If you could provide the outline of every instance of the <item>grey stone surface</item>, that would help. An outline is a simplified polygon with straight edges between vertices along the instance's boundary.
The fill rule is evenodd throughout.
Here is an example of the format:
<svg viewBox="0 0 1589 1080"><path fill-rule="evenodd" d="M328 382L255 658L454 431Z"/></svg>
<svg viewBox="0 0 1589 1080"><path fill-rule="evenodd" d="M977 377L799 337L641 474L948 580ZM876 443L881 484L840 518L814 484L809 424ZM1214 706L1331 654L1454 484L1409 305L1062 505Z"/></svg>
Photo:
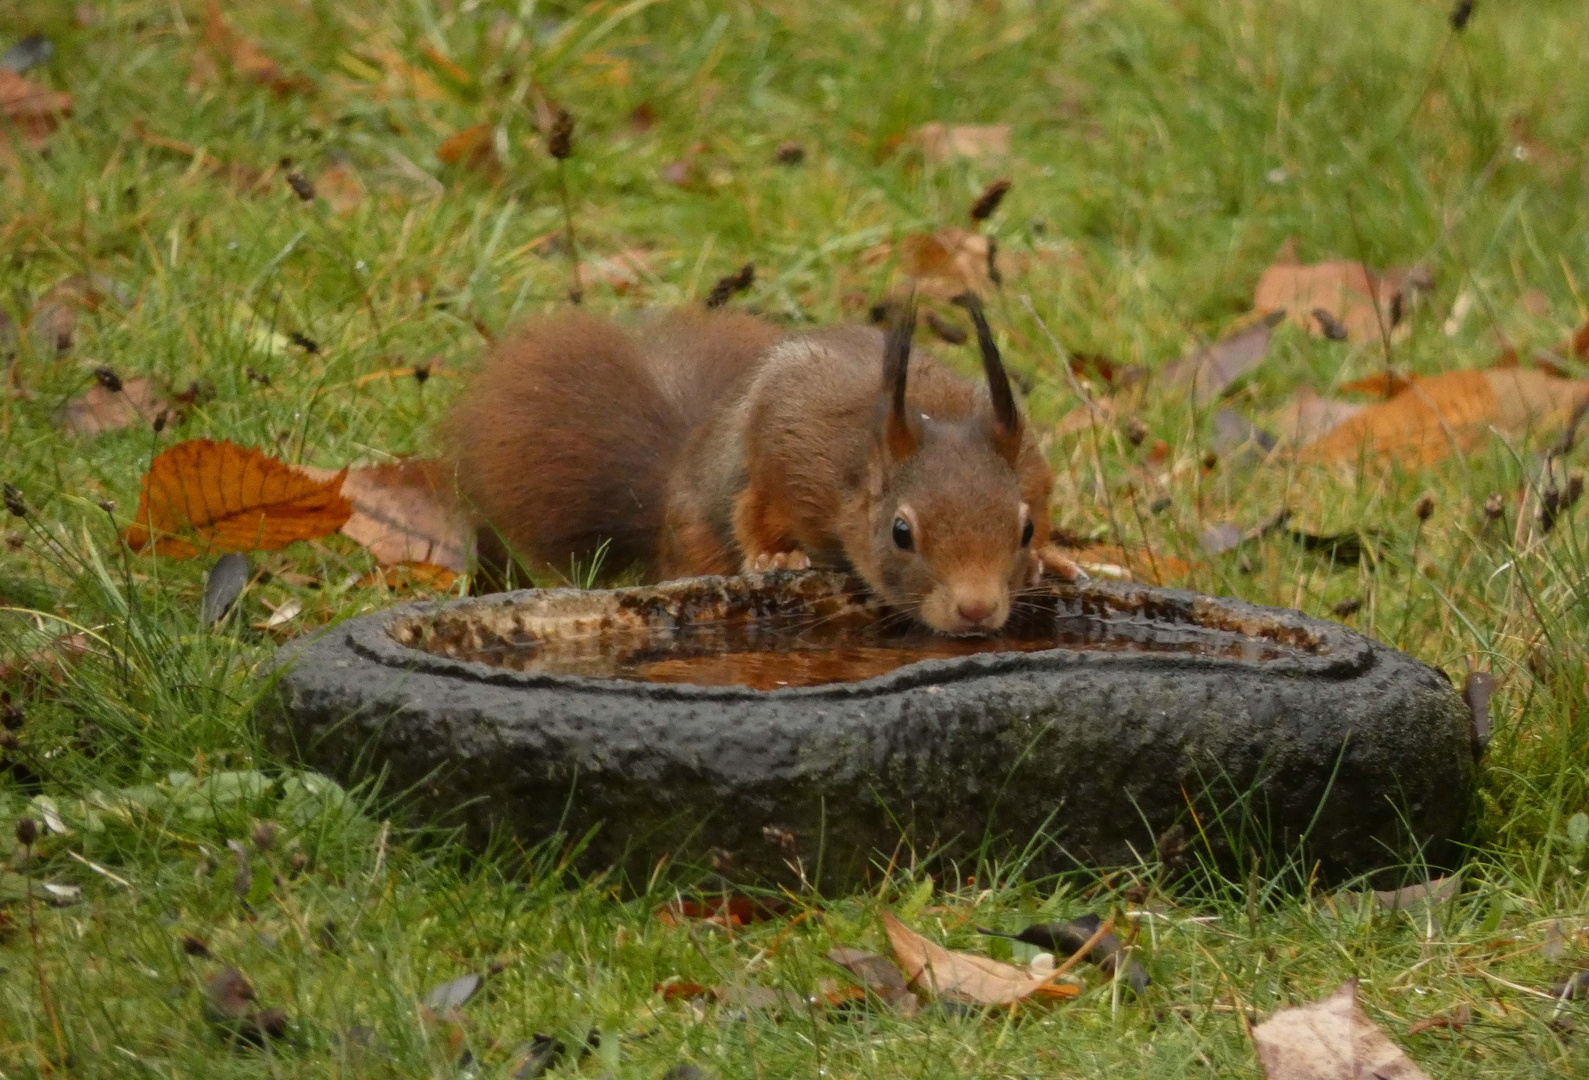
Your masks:
<svg viewBox="0 0 1589 1080"><path fill-rule="evenodd" d="M1455 862L1474 771L1469 710L1443 675L1397 651L1328 621L1191 593L1104 582L1052 586L1072 608L1142 622L1144 612L1306 645L1290 655L1258 662L1210 655L1055 649L925 661L861 682L768 691L519 673L399 643L447 619L471 626L535 628L535 612L591 609L590 626L623 612L676 620L718 604L761 606L764 593L805 603L853 584L817 574L772 574L763 579L708 579L606 593L525 592L438 604L412 604L354 619L281 651L282 676L266 699L271 740L300 761L347 782L385 769L387 792L411 789L414 814L460 824L475 844L504 828L524 843L596 830L581 859L587 870L619 864L644 879L662 856L700 866L713 849L734 878L795 882L803 875L830 892L876 876L890 858L973 857L979 846L1001 859L1029 849L1032 874L1074 865L1128 865L1174 825L1195 850L1232 866L1255 841L1271 853L1298 852L1328 881L1394 864L1419 852L1436 866Z"/></svg>

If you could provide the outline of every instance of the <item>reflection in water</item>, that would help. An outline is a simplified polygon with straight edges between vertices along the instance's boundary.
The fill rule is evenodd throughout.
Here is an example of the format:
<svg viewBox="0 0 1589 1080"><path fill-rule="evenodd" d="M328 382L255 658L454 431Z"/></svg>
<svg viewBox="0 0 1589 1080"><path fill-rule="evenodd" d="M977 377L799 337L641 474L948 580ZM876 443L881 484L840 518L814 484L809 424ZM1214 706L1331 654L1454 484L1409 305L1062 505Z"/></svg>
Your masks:
<svg viewBox="0 0 1589 1080"><path fill-rule="evenodd" d="M739 686L765 690L855 681L881 675L916 661L960 657L978 653L1027 652L1054 649L1199 655L1260 662L1315 653L1312 642L1289 643L1164 616L1163 612L1081 611L1064 604L1029 605L1017 613L1003 633L994 637L954 638L933 634L900 620L816 619L789 615L691 623L669 628L616 630L605 634L505 643L475 650L438 649L458 659L477 661L515 671L710 686Z"/></svg>

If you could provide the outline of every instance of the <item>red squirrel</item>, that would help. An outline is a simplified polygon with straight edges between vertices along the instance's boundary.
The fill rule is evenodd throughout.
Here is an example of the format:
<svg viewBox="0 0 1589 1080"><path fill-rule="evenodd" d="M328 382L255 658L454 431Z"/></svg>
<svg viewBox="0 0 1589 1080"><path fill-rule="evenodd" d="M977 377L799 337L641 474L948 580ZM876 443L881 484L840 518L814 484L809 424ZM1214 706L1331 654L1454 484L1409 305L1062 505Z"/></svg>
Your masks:
<svg viewBox="0 0 1589 1080"><path fill-rule="evenodd" d="M576 309L533 323L503 343L460 400L449 421L449 440L462 493L507 542L542 566L562 567L608 543L608 565L638 565L650 579L813 567L855 571L877 595L936 631L985 635L1005 625L1014 596L1048 570L1068 578L1086 576L1049 544L1052 473L1021 411L980 304L970 296L960 299L975 323L987 385L975 386L929 355L912 356L914 304L899 306L889 331L846 325L787 337L768 322L743 314L679 310L631 331Z"/></svg>

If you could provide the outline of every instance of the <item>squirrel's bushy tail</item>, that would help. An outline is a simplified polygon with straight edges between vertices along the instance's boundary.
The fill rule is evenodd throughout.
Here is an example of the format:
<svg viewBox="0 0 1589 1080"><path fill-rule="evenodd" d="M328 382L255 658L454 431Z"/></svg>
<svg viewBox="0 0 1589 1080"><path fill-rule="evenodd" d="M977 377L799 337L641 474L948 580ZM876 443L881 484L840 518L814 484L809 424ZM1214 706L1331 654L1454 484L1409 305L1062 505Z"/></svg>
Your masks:
<svg viewBox="0 0 1589 1080"><path fill-rule="evenodd" d="M587 561L606 542L605 568L617 571L636 564L654 574L663 525L668 478L690 434L777 336L770 326L748 316L682 312L642 328L643 342L613 323L577 310L534 322L502 343L455 407L446 433L461 492L488 526L537 563L565 570L573 559Z"/></svg>

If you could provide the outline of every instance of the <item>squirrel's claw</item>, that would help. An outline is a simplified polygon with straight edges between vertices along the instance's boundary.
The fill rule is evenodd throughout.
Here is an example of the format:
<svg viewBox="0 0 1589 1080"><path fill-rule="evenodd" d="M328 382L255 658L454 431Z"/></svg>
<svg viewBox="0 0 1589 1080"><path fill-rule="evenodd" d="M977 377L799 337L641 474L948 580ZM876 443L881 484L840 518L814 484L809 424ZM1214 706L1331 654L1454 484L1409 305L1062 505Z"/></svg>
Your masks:
<svg viewBox="0 0 1589 1080"><path fill-rule="evenodd" d="M1046 572L1066 581L1073 582L1087 581L1090 577L1081 567L1065 555L1054 545L1048 544L1035 551L1034 568L1034 582Z"/></svg>
<svg viewBox="0 0 1589 1080"><path fill-rule="evenodd" d="M778 552L763 552L746 557L743 569L745 573L764 573L776 570L805 570L811 568L811 561L808 555L800 550Z"/></svg>

